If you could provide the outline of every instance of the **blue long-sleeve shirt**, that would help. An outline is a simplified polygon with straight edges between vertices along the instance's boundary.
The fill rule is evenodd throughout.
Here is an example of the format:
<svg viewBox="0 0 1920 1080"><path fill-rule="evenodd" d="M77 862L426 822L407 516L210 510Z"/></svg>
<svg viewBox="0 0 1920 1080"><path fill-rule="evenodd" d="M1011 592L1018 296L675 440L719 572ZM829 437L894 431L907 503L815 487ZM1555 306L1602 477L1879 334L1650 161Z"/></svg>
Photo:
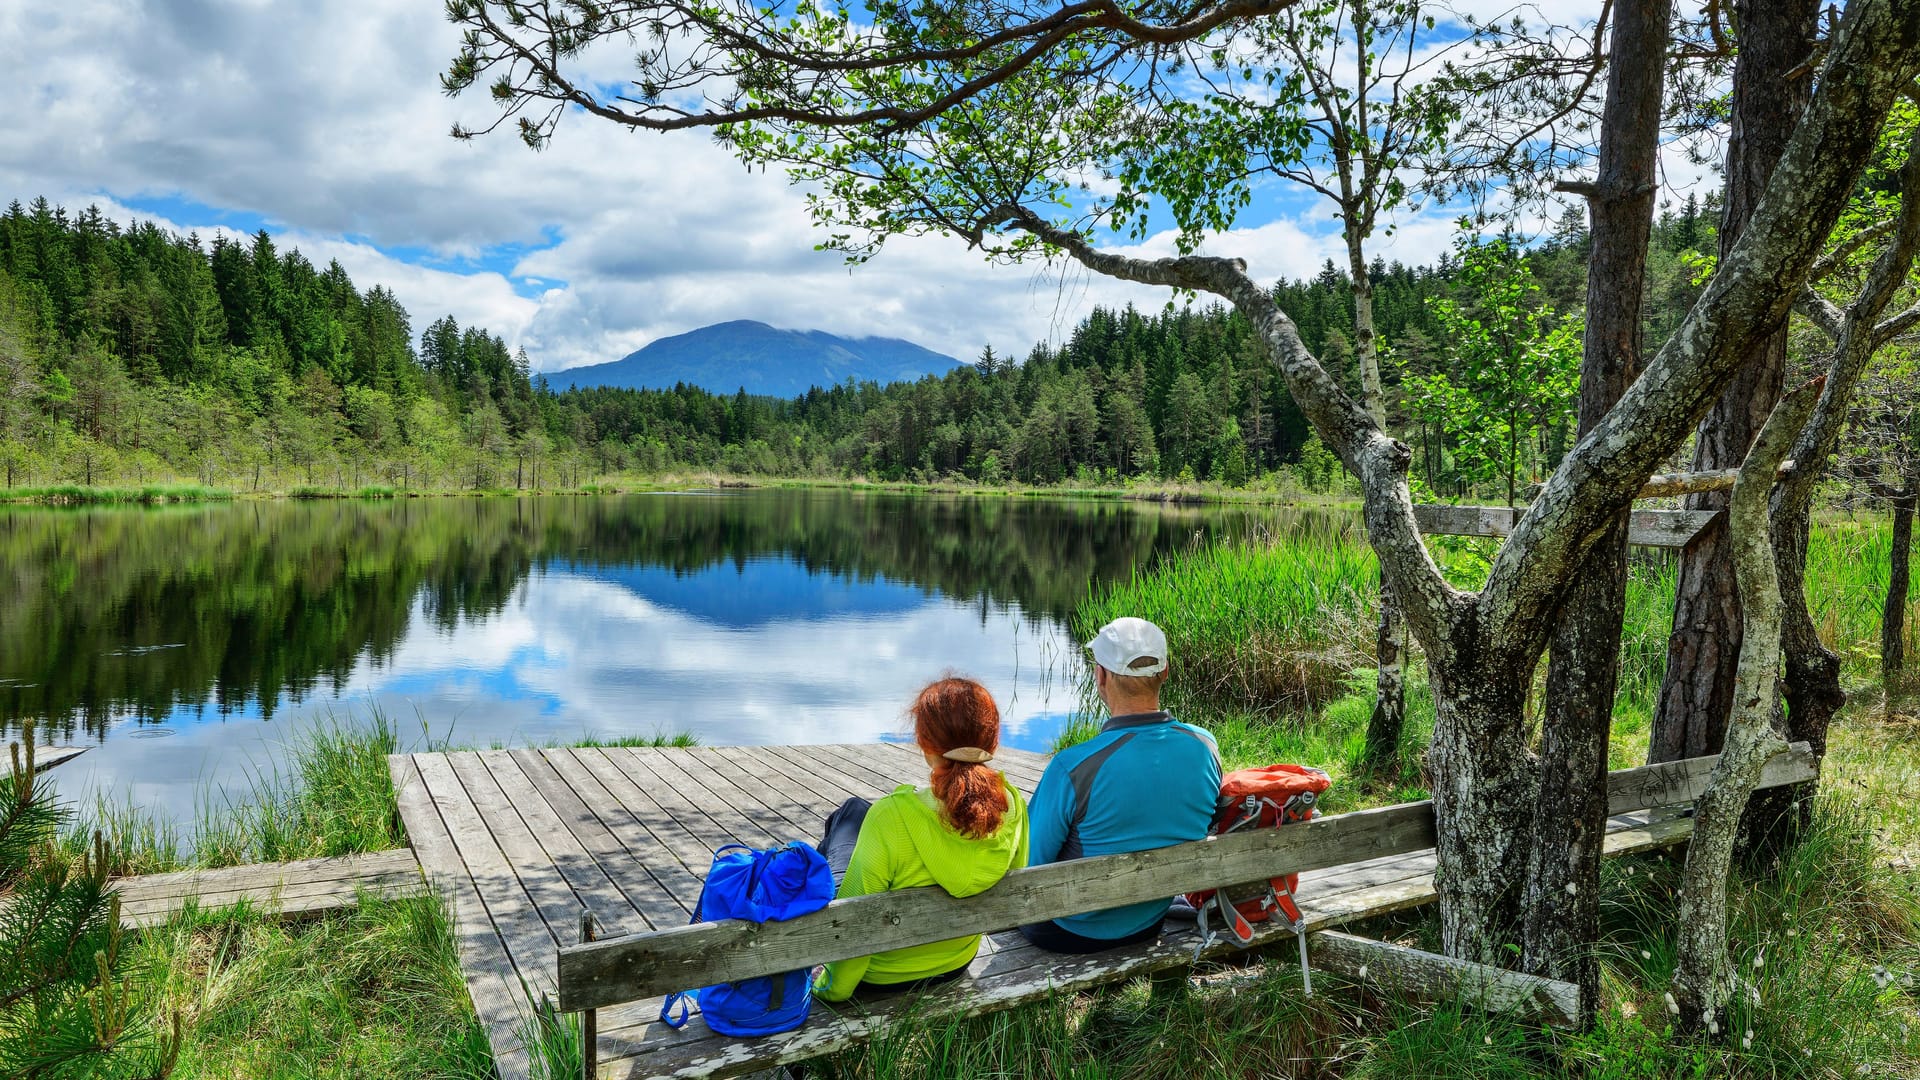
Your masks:
<svg viewBox="0 0 1920 1080"><path fill-rule="evenodd" d="M1164 711L1112 717L1095 738L1057 753L1049 763L1029 807L1030 866L1076 858L1152 849L1204 838L1214 815L1223 774L1214 738L1204 730L1177 721ZM1168 898L1057 919L1059 926L1092 939L1115 939L1137 933L1160 921L1172 901Z"/></svg>

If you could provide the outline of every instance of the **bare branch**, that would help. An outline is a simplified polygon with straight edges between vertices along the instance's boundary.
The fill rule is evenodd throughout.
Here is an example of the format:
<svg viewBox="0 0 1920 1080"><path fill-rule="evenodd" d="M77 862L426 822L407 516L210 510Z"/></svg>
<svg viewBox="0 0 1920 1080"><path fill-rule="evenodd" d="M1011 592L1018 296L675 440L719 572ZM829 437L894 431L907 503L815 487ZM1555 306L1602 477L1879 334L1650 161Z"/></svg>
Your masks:
<svg viewBox="0 0 1920 1080"><path fill-rule="evenodd" d="M1145 260L1099 251L1079 234L1046 221L1029 208L1015 204L1000 208L985 225L1010 224L1061 250L1091 270L1124 280L1211 293L1227 300L1252 322L1293 396L1326 445L1336 453L1363 485L1368 532L1392 589L1401 600L1406 617L1431 654L1449 650L1448 623L1453 610L1469 598L1448 585L1427 550L1414 518L1406 474L1412 457L1408 447L1380 431L1360 404L1349 397L1306 347L1295 325L1268 293L1248 276L1241 260L1194 255Z"/></svg>

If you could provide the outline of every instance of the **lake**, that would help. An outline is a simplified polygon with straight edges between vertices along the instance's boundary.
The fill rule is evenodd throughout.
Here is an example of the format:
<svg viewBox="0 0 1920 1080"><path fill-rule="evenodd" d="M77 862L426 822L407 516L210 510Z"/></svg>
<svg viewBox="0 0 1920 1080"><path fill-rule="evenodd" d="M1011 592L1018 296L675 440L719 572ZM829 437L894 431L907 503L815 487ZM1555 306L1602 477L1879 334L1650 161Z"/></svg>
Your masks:
<svg viewBox="0 0 1920 1080"><path fill-rule="evenodd" d="M766 489L736 492L332 502L261 501L143 509L0 508L0 724L12 736L26 717L41 721L42 741L96 747L54 773L64 794L89 800L96 791L173 819L190 818L198 802L271 769L289 738L321 717L360 723L382 710L415 746L433 738L464 746L535 745L598 736L690 732L705 744L860 741L902 737L905 708L919 686L949 670L980 678L1000 702L1009 744L1044 751L1078 704L1080 655L1065 626L1071 610L1095 583L1124 577L1176 547L1291 525L1299 513L1271 509L1174 506L1105 500L943 497L828 490Z"/></svg>

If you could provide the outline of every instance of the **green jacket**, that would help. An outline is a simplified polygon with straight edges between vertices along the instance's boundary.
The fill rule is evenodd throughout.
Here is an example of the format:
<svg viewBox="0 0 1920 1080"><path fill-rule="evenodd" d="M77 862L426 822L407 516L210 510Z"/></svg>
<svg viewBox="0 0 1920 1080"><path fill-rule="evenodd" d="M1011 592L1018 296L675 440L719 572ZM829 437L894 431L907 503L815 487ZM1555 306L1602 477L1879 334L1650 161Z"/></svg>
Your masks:
<svg viewBox="0 0 1920 1080"><path fill-rule="evenodd" d="M1023 796L1001 775L1009 808L996 831L983 839L966 838L945 821L942 807L929 790L903 785L873 804L862 825L850 863L836 895L843 898L937 884L956 897L972 896L996 884L1009 870L1027 865L1027 813ZM970 963L978 950L978 934L829 964L815 992L824 1000L846 1000L860 983L893 984L939 975Z"/></svg>

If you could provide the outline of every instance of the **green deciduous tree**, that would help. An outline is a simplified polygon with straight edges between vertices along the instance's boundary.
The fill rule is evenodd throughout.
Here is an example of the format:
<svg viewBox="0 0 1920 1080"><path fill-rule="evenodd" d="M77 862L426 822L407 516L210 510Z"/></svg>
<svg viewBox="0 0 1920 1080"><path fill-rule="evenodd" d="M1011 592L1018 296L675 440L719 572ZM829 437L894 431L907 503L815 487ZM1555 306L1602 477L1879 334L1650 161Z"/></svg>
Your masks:
<svg viewBox="0 0 1920 1080"><path fill-rule="evenodd" d="M1486 242L1463 240L1459 246L1463 299L1440 299L1433 302L1446 346L1447 371L1407 377L1410 413L1445 432L1454 444L1454 467L1471 483L1500 480L1510 505L1517 505L1520 478L1554 467L1550 448L1563 443L1576 391L1580 354L1578 323L1559 317L1511 241L1502 238Z"/></svg>

